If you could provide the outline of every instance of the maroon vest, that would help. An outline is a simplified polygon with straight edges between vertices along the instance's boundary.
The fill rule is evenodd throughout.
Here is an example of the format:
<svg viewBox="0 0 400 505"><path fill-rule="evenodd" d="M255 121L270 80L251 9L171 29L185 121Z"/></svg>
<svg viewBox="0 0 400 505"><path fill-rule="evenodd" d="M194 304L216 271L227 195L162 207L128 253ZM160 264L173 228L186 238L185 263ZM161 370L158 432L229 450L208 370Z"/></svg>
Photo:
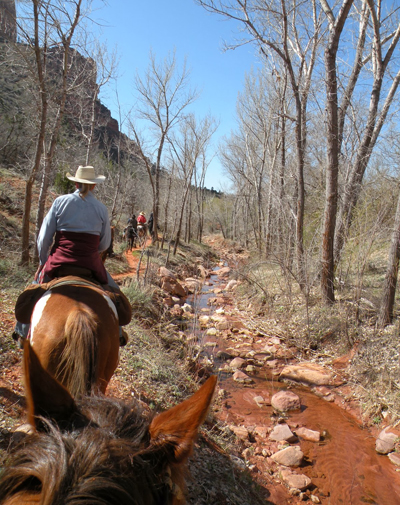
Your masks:
<svg viewBox="0 0 400 505"><path fill-rule="evenodd" d="M101 236L92 234L75 232L57 231L55 236L55 240L42 272L41 278L48 277L50 280L57 277L56 269L66 264L82 267L91 270L95 278L102 284L107 284L107 274L99 253L98 248Z"/></svg>

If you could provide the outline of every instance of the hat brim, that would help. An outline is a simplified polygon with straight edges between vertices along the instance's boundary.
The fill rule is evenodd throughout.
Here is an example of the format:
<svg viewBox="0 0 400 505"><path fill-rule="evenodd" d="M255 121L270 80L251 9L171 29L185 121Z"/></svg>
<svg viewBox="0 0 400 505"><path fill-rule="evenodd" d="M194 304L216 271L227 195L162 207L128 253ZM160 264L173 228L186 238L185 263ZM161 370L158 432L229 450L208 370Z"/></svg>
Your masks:
<svg viewBox="0 0 400 505"><path fill-rule="evenodd" d="M67 173L66 176L69 180L80 183L89 184L94 184L101 183L105 181L106 177L102 175L97 177L93 179L83 179L73 176L69 173Z"/></svg>

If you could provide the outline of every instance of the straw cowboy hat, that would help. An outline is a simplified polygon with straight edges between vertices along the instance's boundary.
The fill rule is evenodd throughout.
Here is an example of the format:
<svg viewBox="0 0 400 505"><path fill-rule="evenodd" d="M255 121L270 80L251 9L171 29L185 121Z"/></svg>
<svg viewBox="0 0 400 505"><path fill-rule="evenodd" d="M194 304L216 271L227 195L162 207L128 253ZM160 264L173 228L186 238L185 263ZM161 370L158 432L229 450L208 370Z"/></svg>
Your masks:
<svg viewBox="0 0 400 505"><path fill-rule="evenodd" d="M94 167L90 166L79 166L76 172L75 176L73 176L69 173L66 174L66 176L69 180L74 181L79 183L90 184L95 184L99 183L104 182L106 176L100 175L96 177Z"/></svg>
<svg viewBox="0 0 400 505"><path fill-rule="evenodd" d="M145 216L146 215L145 212L142 211L142 213L141 211L139 215L141 215Z"/></svg>

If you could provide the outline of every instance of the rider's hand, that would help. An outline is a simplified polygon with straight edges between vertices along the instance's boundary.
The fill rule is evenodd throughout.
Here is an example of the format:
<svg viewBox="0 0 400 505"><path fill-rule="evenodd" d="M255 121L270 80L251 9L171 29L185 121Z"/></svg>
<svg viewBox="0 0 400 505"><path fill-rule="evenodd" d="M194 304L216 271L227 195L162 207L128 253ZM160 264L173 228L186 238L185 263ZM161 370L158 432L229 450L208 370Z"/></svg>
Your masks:
<svg viewBox="0 0 400 505"><path fill-rule="evenodd" d="M42 270L44 265L39 265L39 266L35 274L34 279L35 281L39 281L38 280L39 275Z"/></svg>

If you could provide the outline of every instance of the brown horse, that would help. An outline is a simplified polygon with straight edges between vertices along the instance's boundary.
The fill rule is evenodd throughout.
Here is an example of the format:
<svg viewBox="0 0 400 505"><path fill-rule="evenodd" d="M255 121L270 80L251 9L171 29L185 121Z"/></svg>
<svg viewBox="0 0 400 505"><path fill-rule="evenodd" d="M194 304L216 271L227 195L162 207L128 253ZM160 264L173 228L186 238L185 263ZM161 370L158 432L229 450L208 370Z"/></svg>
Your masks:
<svg viewBox="0 0 400 505"><path fill-rule="evenodd" d="M70 284L60 284L45 293L36 304L31 319L31 331L30 342L44 368L60 381L69 390L73 396L89 393L96 385L103 394L118 364L119 356L119 326L118 317L115 307L110 298L97 289L88 285Z"/></svg>
<svg viewBox="0 0 400 505"><path fill-rule="evenodd" d="M147 237L147 229L146 225L138 225L137 230L137 234L139 243L139 247L141 247L145 246Z"/></svg>
<svg viewBox="0 0 400 505"><path fill-rule="evenodd" d="M211 377L191 398L149 420L137 404L129 405L109 398L92 396L74 400L67 390L44 370L31 347L25 344L24 355L25 378L28 409L28 419L35 432L27 435L13 451L0 479L0 504L5 505L54 505L58 504L81 505L178 505L185 503L183 474L184 464L191 452L198 429L205 418L215 389L216 377Z"/></svg>

